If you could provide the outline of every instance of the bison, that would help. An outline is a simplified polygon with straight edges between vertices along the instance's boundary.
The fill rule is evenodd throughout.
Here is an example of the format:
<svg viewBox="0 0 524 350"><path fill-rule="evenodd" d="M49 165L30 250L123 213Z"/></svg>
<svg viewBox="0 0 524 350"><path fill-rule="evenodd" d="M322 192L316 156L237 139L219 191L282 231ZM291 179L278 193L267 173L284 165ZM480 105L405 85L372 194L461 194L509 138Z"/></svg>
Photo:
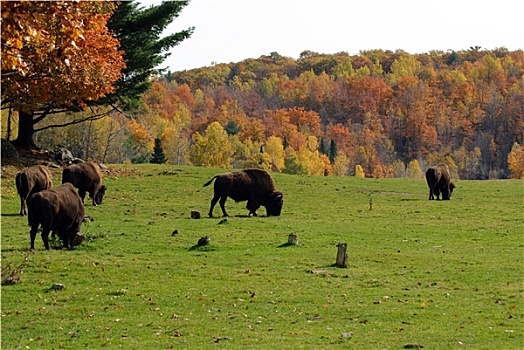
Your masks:
<svg viewBox="0 0 524 350"><path fill-rule="evenodd" d="M69 183L65 183L58 187L38 192L31 197L28 202L28 222L31 228L30 232L31 242L31 249L34 250L34 243L39 226L42 225L42 231L41 235L45 248L49 251L49 245L48 236L51 231L57 233L65 248L72 248L75 236L79 233L84 216L84 206L80 197L73 185Z"/></svg>
<svg viewBox="0 0 524 350"><path fill-rule="evenodd" d="M98 165L92 162L85 162L87 163L82 163L70 165L65 168L62 173L62 184L69 182L75 187L78 188L78 192L83 204L85 198L86 192L88 192L92 201L93 206L101 205L106 190L106 186L102 184L102 177Z"/></svg>
<svg viewBox="0 0 524 350"><path fill-rule="evenodd" d="M236 202L247 201L246 207L249 211L249 215L257 216L256 211L260 206L264 206L268 216L280 216L283 203L283 196L282 192L276 191L274 182L271 176L267 171L259 169L246 169L239 171L226 173L214 176L213 178L204 184L204 187L209 185L216 179L214 186L214 195L211 201L211 206L208 215L212 218L215 205L219 201L223 216L228 216L224 206L228 196Z"/></svg>
<svg viewBox="0 0 524 350"><path fill-rule="evenodd" d="M23 216L27 214L26 207L26 203L33 194L43 190L49 189L53 187L51 175L47 167L43 165L36 165L24 169L17 173L15 180L17 191L20 197L21 204L20 215Z"/></svg>
<svg viewBox="0 0 524 350"><path fill-rule="evenodd" d="M439 164L432 167L427 170L425 175L429 189L429 200L435 200L434 195L438 201L441 192L442 194L442 200L449 200L455 186L453 182L451 182L451 177L447 165L443 164Z"/></svg>

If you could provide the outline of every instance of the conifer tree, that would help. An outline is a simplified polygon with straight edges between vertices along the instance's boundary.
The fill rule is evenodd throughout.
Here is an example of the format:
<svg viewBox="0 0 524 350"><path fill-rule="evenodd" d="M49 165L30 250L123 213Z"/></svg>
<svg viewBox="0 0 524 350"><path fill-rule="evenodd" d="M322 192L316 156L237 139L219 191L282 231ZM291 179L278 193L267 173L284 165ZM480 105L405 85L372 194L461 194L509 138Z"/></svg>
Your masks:
<svg viewBox="0 0 524 350"><path fill-rule="evenodd" d="M332 165L335 161L336 156L337 158L337 149L335 140L332 139L330 144L329 153L329 159Z"/></svg>
<svg viewBox="0 0 524 350"><path fill-rule="evenodd" d="M158 164L162 164L166 162L167 160L162 146L162 142L160 138L156 137L155 140L154 148L153 153L151 156L150 163Z"/></svg>
<svg viewBox="0 0 524 350"><path fill-rule="evenodd" d="M324 141L324 138L321 138L320 141L319 151L321 154L328 155L328 151Z"/></svg>
<svg viewBox="0 0 524 350"><path fill-rule="evenodd" d="M146 8L142 7L138 1L121 1L108 22L108 28L114 32L115 36L120 42L120 49L125 52L124 57L126 64L123 76L116 84L116 92L98 103L119 104L125 109L133 109L139 105L140 96L151 87L151 76L164 71L160 66L170 54L169 50L192 35L195 27L190 27L184 30L162 37L163 32L189 3L187 0L179 1L162 1L159 5L151 6Z"/></svg>

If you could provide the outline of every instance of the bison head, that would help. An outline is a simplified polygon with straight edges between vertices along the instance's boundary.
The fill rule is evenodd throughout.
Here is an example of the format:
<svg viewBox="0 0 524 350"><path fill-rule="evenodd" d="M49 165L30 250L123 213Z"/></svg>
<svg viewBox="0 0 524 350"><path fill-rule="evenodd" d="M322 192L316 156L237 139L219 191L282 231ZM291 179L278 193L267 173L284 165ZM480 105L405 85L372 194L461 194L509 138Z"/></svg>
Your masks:
<svg viewBox="0 0 524 350"><path fill-rule="evenodd" d="M269 196L268 200L264 205L266 209L267 216L280 216L283 204L283 196L282 192L275 191Z"/></svg>
<svg viewBox="0 0 524 350"><path fill-rule="evenodd" d="M107 188L105 185L102 185L95 194L93 200L93 205L96 206L102 204L103 198L105 194L105 192Z"/></svg>

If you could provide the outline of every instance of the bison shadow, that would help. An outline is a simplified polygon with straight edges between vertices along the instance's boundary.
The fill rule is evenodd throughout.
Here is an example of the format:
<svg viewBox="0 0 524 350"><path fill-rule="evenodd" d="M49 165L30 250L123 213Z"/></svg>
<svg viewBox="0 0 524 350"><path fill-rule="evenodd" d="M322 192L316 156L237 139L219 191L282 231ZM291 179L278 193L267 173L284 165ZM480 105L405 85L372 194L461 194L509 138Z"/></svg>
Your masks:
<svg viewBox="0 0 524 350"><path fill-rule="evenodd" d="M17 216L22 217L24 217L19 214L21 213L2 213L1 216L4 217L4 216L7 217L13 217Z"/></svg>
<svg viewBox="0 0 524 350"><path fill-rule="evenodd" d="M203 219L212 219L219 220L231 218L241 218L260 217L268 217L270 216L262 215L258 215L256 216L244 214L236 214L238 215L219 216L215 216L211 217L207 216L202 216Z"/></svg>

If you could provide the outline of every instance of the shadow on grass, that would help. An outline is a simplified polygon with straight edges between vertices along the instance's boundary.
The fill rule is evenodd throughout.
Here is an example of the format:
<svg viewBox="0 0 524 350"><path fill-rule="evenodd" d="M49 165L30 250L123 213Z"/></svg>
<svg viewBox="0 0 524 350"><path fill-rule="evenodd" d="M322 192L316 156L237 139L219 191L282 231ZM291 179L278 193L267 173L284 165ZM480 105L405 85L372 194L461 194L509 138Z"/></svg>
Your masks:
<svg viewBox="0 0 524 350"><path fill-rule="evenodd" d="M284 243L276 247L279 248L283 248L293 246L293 247L297 247L298 246L297 244L286 242L288 243Z"/></svg>
<svg viewBox="0 0 524 350"><path fill-rule="evenodd" d="M217 250L217 248L213 246L209 245L199 245L197 244L188 249L190 251L206 252L213 251Z"/></svg>
<svg viewBox="0 0 524 350"><path fill-rule="evenodd" d="M21 217L25 217L23 216L22 216L18 213L2 213L1 216L4 217L14 217L16 216Z"/></svg>
<svg viewBox="0 0 524 350"><path fill-rule="evenodd" d="M207 216L202 216L201 219L209 219L222 220L226 220L229 218L246 218L253 217L245 214L237 214L237 215L219 216L215 216L211 217Z"/></svg>

